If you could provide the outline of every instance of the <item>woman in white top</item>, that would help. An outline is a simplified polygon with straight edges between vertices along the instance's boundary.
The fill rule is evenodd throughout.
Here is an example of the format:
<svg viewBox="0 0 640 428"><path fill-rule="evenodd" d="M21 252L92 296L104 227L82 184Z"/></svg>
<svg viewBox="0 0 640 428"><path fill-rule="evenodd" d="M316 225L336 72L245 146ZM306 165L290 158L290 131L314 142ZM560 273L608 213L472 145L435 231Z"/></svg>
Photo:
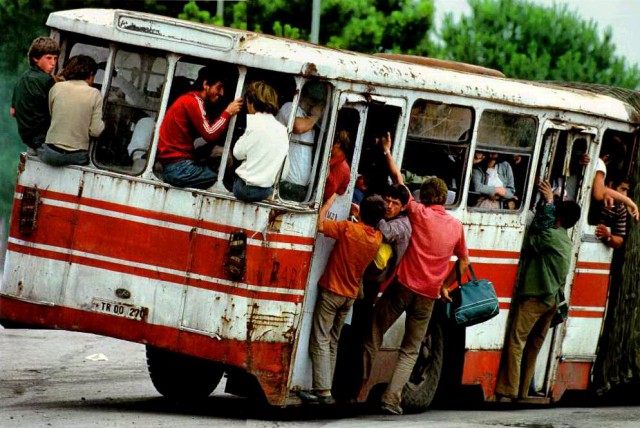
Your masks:
<svg viewBox="0 0 640 428"><path fill-rule="evenodd" d="M289 169L287 155L289 148L289 141L286 127L276 120L274 116L278 111L277 94L275 90L264 82L258 81L250 84L246 90L245 97L248 114L245 132L238 140L233 150L234 157L242 162L236 171L237 177L234 183L233 192L237 199L249 202L261 201L272 194L275 181L279 171L283 168L282 176L286 175Z"/></svg>

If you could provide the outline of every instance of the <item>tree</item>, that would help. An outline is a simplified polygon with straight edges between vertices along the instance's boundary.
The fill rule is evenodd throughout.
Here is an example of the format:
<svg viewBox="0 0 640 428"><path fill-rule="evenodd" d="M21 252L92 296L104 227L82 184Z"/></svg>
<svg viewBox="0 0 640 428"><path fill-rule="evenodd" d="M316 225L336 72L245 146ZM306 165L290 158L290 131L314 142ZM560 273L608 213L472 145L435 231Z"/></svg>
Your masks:
<svg viewBox="0 0 640 428"><path fill-rule="evenodd" d="M451 13L445 16L442 28L443 54L445 58L501 70L509 77L533 80L575 81L611 85L633 89L640 86L640 72L637 66L630 67L623 58L615 55L615 47L611 40L611 29L607 28L601 37L597 25L593 20L584 21L574 12L569 11L566 5L547 7L520 0L469 0L471 14L455 22Z"/></svg>
<svg viewBox="0 0 640 428"><path fill-rule="evenodd" d="M352 50L367 53L383 52L406 53L422 55L429 54L434 47L429 36L433 28L434 8L431 0L354 0L347 2L340 0L322 0L320 44L332 47ZM228 3L225 7L225 16L232 12L231 20L224 19L224 24L231 27L245 29L298 39L308 40L311 21L311 2L307 0L254 0L249 2ZM185 7L180 17L200 22L218 22L206 11L202 11L195 1L191 1Z"/></svg>

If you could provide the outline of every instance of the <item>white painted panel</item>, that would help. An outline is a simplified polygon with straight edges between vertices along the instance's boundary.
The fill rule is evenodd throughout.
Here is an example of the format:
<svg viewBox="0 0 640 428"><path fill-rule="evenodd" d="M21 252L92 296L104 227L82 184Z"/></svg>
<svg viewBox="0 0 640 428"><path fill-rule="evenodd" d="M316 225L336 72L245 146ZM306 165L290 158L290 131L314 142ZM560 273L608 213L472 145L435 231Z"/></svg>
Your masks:
<svg viewBox="0 0 640 428"><path fill-rule="evenodd" d="M597 345L602 325L602 318L569 317L567 321L566 332L562 347L562 355L583 356L592 356L596 354Z"/></svg>

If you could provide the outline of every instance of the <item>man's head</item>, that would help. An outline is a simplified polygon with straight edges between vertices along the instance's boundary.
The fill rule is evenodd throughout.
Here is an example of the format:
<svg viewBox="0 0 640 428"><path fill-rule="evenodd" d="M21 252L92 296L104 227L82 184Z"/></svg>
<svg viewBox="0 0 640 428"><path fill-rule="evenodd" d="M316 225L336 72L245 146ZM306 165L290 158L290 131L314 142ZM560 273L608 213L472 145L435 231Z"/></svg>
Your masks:
<svg viewBox="0 0 640 428"><path fill-rule="evenodd" d="M60 53L60 48L57 42L51 38L47 37L38 37L32 41L32 42L28 52L28 57L30 65L36 65L43 71L49 75L54 69L57 63L58 57Z"/></svg>
<svg viewBox="0 0 640 428"><path fill-rule="evenodd" d="M385 219L392 219L396 217L405 209L410 197L408 190L404 185L394 184L386 187L383 192L382 196L387 205L385 215Z"/></svg>
<svg viewBox="0 0 640 428"><path fill-rule="evenodd" d="M616 135L612 138L604 142L600 152L600 157L607 165L611 164L617 166L621 162L623 162L626 156L626 148L624 142L620 137Z"/></svg>
<svg viewBox="0 0 640 428"><path fill-rule="evenodd" d="M277 92L269 85L262 81L254 81L247 88L245 95L247 106L251 105L256 112L262 113L277 114L279 109Z"/></svg>
<svg viewBox="0 0 640 428"><path fill-rule="evenodd" d="M364 224L375 227L382 218L383 220L386 210L386 204L382 197L378 195L372 195L363 200L360 205L360 219Z"/></svg>
<svg viewBox="0 0 640 428"><path fill-rule="evenodd" d="M555 213L557 220L560 224L560 226L566 229L569 229L574 226L579 219L581 214L581 208L576 202L572 201L562 201L556 205Z"/></svg>
<svg viewBox="0 0 640 428"><path fill-rule="evenodd" d="M202 98L207 102L211 104L215 103L220 98L224 95L224 89L227 78L224 72L221 68L209 66L207 66L200 69L197 78L193 84L193 89L201 92Z"/></svg>
<svg viewBox="0 0 640 428"><path fill-rule="evenodd" d="M630 181L629 177L621 177L623 178L607 179L607 186L626 196L627 196L630 188Z"/></svg>
<svg viewBox="0 0 640 428"><path fill-rule="evenodd" d="M78 55L71 58L62 71L61 74L66 80L89 80L93 75L94 77L98 69L98 65L94 59L85 55Z"/></svg>
<svg viewBox="0 0 640 428"><path fill-rule="evenodd" d="M446 201L448 189L446 183L441 179L437 177L430 177L425 179L420 189L420 199L423 204L428 206L431 205L444 205Z"/></svg>

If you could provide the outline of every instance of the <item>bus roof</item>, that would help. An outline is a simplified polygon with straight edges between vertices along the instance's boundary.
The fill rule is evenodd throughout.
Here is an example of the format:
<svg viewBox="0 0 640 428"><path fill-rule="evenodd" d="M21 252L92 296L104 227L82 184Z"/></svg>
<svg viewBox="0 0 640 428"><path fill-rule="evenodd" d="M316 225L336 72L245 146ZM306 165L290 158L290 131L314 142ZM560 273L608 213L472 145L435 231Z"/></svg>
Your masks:
<svg viewBox="0 0 640 428"><path fill-rule="evenodd" d="M573 87L562 87L547 83L521 81L392 60L353 52L334 49L278 37L144 13L121 10L93 9L77 9L51 13L46 25L59 30L83 34L102 39L204 58L221 57L228 61L252 67L270 68L289 73L311 75L332 79L371 84L371 92L375 94L375 86L417 89L484 99L515 105L558 109L605 116L613 119L635 123L640 122L640 113L630 104L610 96Z"/></svg>

